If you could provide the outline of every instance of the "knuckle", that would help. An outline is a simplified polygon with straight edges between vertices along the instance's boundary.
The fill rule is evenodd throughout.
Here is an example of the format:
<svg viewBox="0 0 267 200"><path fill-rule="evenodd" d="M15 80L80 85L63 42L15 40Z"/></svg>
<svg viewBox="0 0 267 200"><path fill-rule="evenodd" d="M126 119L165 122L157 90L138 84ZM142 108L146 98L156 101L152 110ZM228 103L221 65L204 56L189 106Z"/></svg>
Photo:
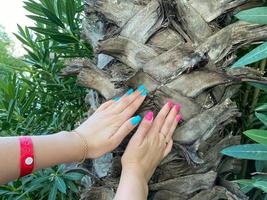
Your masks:
<svg viewBox="0 0 267 200"><path fill-rule="evenodd" d="M133 125L132 127L131 123L127 123L126 127L126 131L129 132L131 132L133 129Z"/></svg>

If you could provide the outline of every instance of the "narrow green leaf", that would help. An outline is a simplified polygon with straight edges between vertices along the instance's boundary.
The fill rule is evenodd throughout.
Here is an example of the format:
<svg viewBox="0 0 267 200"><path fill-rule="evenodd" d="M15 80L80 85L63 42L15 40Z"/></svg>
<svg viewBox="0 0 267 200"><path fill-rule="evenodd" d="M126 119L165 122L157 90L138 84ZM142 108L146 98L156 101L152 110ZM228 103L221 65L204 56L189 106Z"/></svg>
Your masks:
<svg viewBox="0 0 267 200"><path fill-rule="evenodd" d="M49 193L48 200L56 200L57 192L57 187L56 183L53 183L52 188L51 188Z"/></svg>
<svg viewBox="0 0 267 200"><path fill-rule="evenodd" d="M16 38L22 42L22 44L29 46L28 40L27 42L24 38L23 38L17 34L16 33L12 33L16 36Z"/></svg>
<svg viewBox="0 0 267 200"><path fill-rule="evenodd" d="M253 183L253 187L254 186L260 189L265 192L267 192L267 181L255 181L257 182Z"/></svg>
<svg viewBox="0 0 267 200"><path fill-rule="evenodd" d="M49 19L57 25L63 28L65 28L65 26L62 22L54 13L49 10L45 8L42 8L42 9L44 13L48 18Z"/></svg>
<svg viewBox="0 0 267 200"><path fill-rule="evenodd" d="M266 144L267 146L267 132L266 130L256 129L250 129L252 130L248 130L244 132L245 135L255 141L261 144Z"/></svg>
<svg viewBox="0 0 267 200"><path fill-rule="evenodd" d="M58 42L67 44L70 43L77 43L77 40L71 36L64 34L60 34L62 33L58 34L50 35L50 37Z"/></svg>
<svg viewBox="0 0 267 200"><path fill-rule="evenodd" d="M244 145L237 145L226 148L221 151L222 154L230 156L241 159L261 160L267 160L267 145L257 144L246 144Z"/></svg>
<svg viewBox="0 0 267 200"><path fill-rule="evenodd" d="M266 126L267 126L267 115L261 113L255 112L256 117Z"/></svg>
<svg viewBox="0 0 267 200"><path fill-rule="evenodd" d="M239 184L240 188L240 190L244 192L245 193L246 193L252 190L254 186L253 187L253 182L254 184L255 180L247 179L239 179L241 180L236 180L232 182L237 182Z"/></svg>
<svg viewBox="0 0 267 200"><path fill-rule="evenodd" d="M10 122L12 114L13 114L15 105L16 104L16 100L12 99L11 99L9 103L8 113L7 120L9 122Z"/></svg>
<svg viewBox="0 0 267 200"><path fill-rule="evenodd" d="M76 181L81 180L81 179L84 175L80 173L75 172L71 172L64 175L64 176L66 179Z"/></svg>
<svg viewBox="0 0 267 200"><path fill-rule="evenodd" d="M61 177L57 176L56 178L55 176L55 182L57 186L57 189L61 192L65 194L66 194L66 185L64 181Z"/></svg>
<svg viewBox="0 0 267 200"><path fill-rule="evenodd" d="M29 2L25 1L24 4L26 5L22 6L28 11L31 13L41 16L45 15L44 14L42 11L42 7L39 3L35 2Z"/></svg>
<svg viewBox="0 0 267 200"><path fill-rule="evenodd" d="M254 8L242 11L235 15L238 19L249 22L259 24L267 24L267 7L256 7L258 8Z"/></svg>
<svg viewBox="0 0 267 200"><path fill-rule="evenodd" d="M74 21L75 13L75 4L74 0L68 0L70 1L66 1L66 11L68 23L72 31L73 30L75 29Z"/></svg>
<svg viewBox="0 0 267 200"><path fill-rule="evenodd" d="M63 5L63 1L61 0L57 0L57 12L60 19L63 19L63 13L62 9Z"/></svg>
<svg viewBox="0 0 267 200"><path fill-rule="evenodd" d="M230 67L234 68L241 67L242 67L249 64L256 62L263 59L267 57L267 42L265 42L251 51L247 54L242 57Z"/></svg>
<svg viewBox="0 0 267 200"><path fill-rule="evenodd" d="M71 191L75 193L78 193L79 192L78 187L75 185L76 184L71 181L67 181L67 184Z"/></svg>
<svg viewBox="0 0 267 200"><path fill-rule="evenodd" d="M48 25L54 25L51 21L46 18L38 16L32 15L26 15L27 17L39 23L45 24Z"/></svg>
<svg viewBox="0 0 267 200"><path fill-rule="evenodd" d="M54 29L47 29L36 27L29 27L30 29L37 32L38 33L45 34L43 35L48 35L59 34L58 30Z"/></svg>
<svg viewBox="0 0 267 200"><path fill-rule="evenodd" d="M249 82L248 84L254 87L262 90L267 92L267 84L257 83Z"/></svg>
<svg viewBox="0 0 267 200"><path fill-rule="evenodd" d="M267 111L267 103L264 104L256 108L255 111Z"/></svg>

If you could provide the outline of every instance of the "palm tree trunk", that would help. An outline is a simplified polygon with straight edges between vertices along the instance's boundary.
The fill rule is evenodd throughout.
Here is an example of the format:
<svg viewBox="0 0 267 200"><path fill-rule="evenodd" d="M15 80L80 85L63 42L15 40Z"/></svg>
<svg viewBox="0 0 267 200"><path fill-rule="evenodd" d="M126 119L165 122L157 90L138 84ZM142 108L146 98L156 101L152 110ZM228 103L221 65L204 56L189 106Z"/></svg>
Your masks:
<svg viewBox="0 0 267 200"><path fill-rule="evenodd" d="M102 102L106 100L122 94L130 87L136 87L143 82L149 90L149 95L139 112L143 113L147 110L158 110L170 98L182 104L183 123L176 130L173 138L175 142L172 152L161 164L156 171L149 184L150 192L148 197L155 200L166 199L197 200L222 199L248 199L235 184L224 179L225 174L234 173L238 174L240 169L240 162L231 158L223 158L219 151L228 146L240 143L240 137L224 131L226 124L235 123L235 118L240 116L236 105L230 99L236 92L242 82L252 82L267 83L260 72L249 68L229 69L230 65L235 58L235 51L246 44L263 40L267 38L267 26L239 22L231 23L231 16L238 10L260 5L262 1L232 0L125 0L118 1L109 0L85 0L85 11L86 15L83 22L84 31L83 38L94 46L96 55L93 61L77 59L67 63L67 67L64 71L63 75L77 74L79 84L97 91L87 95L93 110ZM102 182L95 180L91 188L82 195L82 199L112 199L119 180L120 164L120 158L127 142L126 142L113 152L113 159L108 174L102 178Z"/></svg>

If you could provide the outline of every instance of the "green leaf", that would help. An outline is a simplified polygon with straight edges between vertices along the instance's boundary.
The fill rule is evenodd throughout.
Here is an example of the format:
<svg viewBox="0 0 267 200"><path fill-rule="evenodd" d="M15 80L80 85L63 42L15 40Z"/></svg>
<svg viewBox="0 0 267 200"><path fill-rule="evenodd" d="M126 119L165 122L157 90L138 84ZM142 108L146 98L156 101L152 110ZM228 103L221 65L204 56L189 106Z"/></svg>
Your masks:
<svg viewBox="0 0 267 200"><path fill-rule="evenodd" d="M246 144L244 145L237 145L226 148L221 151L222 154L230 156L241 159L261 160L267 160L267 145L257 144Z"/></svg>
<svg viewBox="0 0 267 200"><path fill-rule="evenodd" d="M257 182L253 183L253 186L258 188L265 192L267 192L267 181L255 181Z"/></svg>
<svg viewBox="0 0 267 200"><path fill-rule="evenodd" d="M57 186L57 189L61 192L65 194L66 194L66 185L64 181L61 177L57 176L56 178L55 176L55 182Z"/></svg>
<svg viewBox="0 0 267 200"><path fill-rule="evenodd" d="M261 113L255 112L256 117L266 126L267 126L267 115Z"/></svg>
<svg viewBox="0 0 267 200"><path fill-rule="evenodd" d="M8 113L7 120L9 122L10 122L12 114L13 114L15 105L16 104L16 100L12 99L11 99L9 103Z"/></svg>
<svg viewBox="0 0 267 200"><path fill-rule="evenodd" d="M75 4L74 0L70 0L66 1L66 11L68 23L72 31L73 30L75 29L74 21L75 19L74 20L75 14Z"/></svg>
<svg viewBox="0 0 267 200"><path fill-rule="evenodd" d="M56 183L54 183L49 193L48 200L56 200L57 192L57 188Z"/></svg>
<svg viewBox="0 0 267 200"><path fill-rule="evenodd" d="M252 130L248 130L244 132L245 135L255 141L261 144L266 144L267 146L267 132L266 130L256 129L250 129Z"/></svg>
<svg viewBox="0 0 267 200"><path fill-rule="evenodd" d="M257 83L249 82L248 84L259 89L263 90L263 91L267 92L267 84Z"/></svg>
<svg viewBox="0 0 267 200"><path fill-rule="evenodd" d="M44 13L48 18L49 19L57 25L63 28L65 28L65 26L62 22L54 13L47 9L43 7L42 10Z"/></svg>
<svg viewBox="0 0 267 200"><path fill-rule="evenodd" d="M58 30L54 29L47 29L36 27L29 27L30 29L37 32L38 33L45 34L43 35L48 35L59 34Z"/></svg>
<svg viewBox="0 0 267 200"><path fill-rule="evenodd" d="M67 181L67 184L71 191L75 193L78 193L79 191L77 186L71 181Z"/></svg>
<svg viewBox="0 0 267 200"><path fill-rule="evenodd" d="M247 54L242 57L230 67L234 68L241 67L242 67L249 64L256 62L263 59L267 57L267 42L265 42L251 51Z"/></svg>
<svg viewBox="0 0 267 200"><path fill-rule="evenodd" d="M38 16L32 15L26 15L27 17L39 23L45 24L48 25L53 25L53 23L49 20L46 18Z"/></svg>
<svg viewBox="0 0 267 200"><path fill-rule="evenodd" d="M267 7L256 7L258 8L254 8L242 11L235 15L238 19L249 22L259 24L267 24Z"/></svg>
<svg viewBox="0 0 267 200"><path fill-rule="evenodd" d="M68 43L77 43L77 40L71 36L64 34L60 34L62 33L58 34L50 35L51 38L58 42L67 44Z"/></svg>
<svg viewBox="0 0 267 200"><path fill-rule="evenodd" d="M63 19L63 13L62 8L64 5L62 0L57 0L57 12L60 19Z"/></svg>
<svg viewBox="0 0 267 200"><path fill-rule="evenodd" d="M254 184L255 180L247 179L239 179L241 180L236 180L232 182L237 182L239 184L240 188L240 190L244 192L245 193L246 193L252 190L254 186L253 187L253 182Z"/></svg>
<svg viewBox="0 0 267 200"><path fill-rule="evenodd" d="M42 11L42 5L36 2L31 2L33 1L29 2L25 1L24 4L26 5L22 6L28 11L31 13L42 16L44 15Z"/></svg>
<svg viewBox="0 0 267 200"><path fill-rule="evenodd" d="M256 160L255 163L255 167L257 172L267 172L267 161L262 161Z"/></svg>
<svg viewBox="0 0 267 200"><path fill-rule="evenodd" d="M256 108L255 111L267 111L267 103L264 104Z"/></svg>
<svg viewBox="0 0 267 200"><path fill-rule="evenodd" d="M80 173L75 172L71 172L64 175L64 176L66 179L76 181L81 180L81 179L84 175Z"/></svg>

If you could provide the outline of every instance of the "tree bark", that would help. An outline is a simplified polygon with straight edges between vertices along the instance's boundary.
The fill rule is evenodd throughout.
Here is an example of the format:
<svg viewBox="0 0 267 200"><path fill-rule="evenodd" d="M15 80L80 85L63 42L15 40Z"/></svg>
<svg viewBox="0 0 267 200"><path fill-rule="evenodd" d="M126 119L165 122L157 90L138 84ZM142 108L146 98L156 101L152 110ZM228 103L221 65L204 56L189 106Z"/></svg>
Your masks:
<svg viewBox="0 0 267 200"><path fill-rule="evenodd" d="M91 95L91 100L99 103L122 94L130 87L137 87L141 82L149 89L149 95L139 111L141 114L150 109L158 111L169 97L182 104L182 114L184 118L182 125L177 128L173 137L175 144L171 153L161 164L157 169L149 184L150 191L149 198L157 200L164 199L247 199L247 197L239 191L238 187L224 180L223 173L238 173L240 169L240 162L232 158L223 158L219 151L228 146L240 143L240 137L228 134L223 130L228 123L235 123L235 119L240 115L236 106L230 99L237 90L239 85L244 82L254 82L267 84L267 80L263 78L261 72L247 68L233 69L228 68L234 60L236 50L252 42L259 42L267 38L267 26L238 22L229 24L227 20L237 10L260 5L262 1L236 0L232 1L224 0L126 0L119 1L107 0L85 0L84 39L95 46L95 59L91 61L78 59L67 63L67 68L63 71L63 75L78 74L78 83L86 87L97 90L99 98ZM108 173L102 180L101 184L98 182L92 185L91 189L82 195L82 199L112 199L118 183L120 167L120 158L129 138L113 152L113 160ZM102 69L98 67L104 56L110 56ZM99 41L94 39L95 30L100 31ZM102 29L98 28L100 22Z"/></svg>

